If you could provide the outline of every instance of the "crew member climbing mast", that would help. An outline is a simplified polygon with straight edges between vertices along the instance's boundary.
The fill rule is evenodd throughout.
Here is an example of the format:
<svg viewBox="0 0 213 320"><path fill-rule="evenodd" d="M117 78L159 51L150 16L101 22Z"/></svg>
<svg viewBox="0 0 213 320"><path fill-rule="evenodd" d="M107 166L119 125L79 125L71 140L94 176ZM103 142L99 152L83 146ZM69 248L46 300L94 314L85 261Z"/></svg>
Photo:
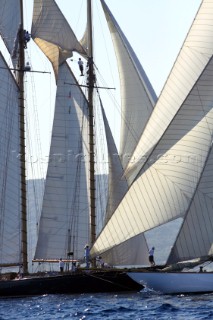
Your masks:
<svg viewBox="0 0 213 320"><path fill-rule="evenodd" d="M27 43L30 41L31 37L31 36L28 31L24 30L24 49L27 49Z"/></svg>

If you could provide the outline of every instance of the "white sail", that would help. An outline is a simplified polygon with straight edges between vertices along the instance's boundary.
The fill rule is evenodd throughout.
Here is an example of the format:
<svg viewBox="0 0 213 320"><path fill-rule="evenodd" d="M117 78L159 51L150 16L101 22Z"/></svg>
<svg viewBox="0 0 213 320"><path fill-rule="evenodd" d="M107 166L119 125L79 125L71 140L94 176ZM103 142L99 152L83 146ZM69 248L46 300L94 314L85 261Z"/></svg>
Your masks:
<svg viewBox="0 0 213 320"><path fill-rule="evenodd" d="M88 104L85 97L66 63L59 67L58 83L54 118L49 162L47 174L38 240L35 258L40 259L47 259L66 258L68 252L73 252L73 257L77 259L82 257L85 243L89 243L90 238L89 231L89 212L87 170L88 156L87 142L88 136L88 120L87 116L88 108Z"/></svg>
<svg viewBox="0 0 213 320"><path fill-rule="evenodd" d="M200 257L209 255L213 255L213 249L212 245L213 241L212 227L213 223L213 219L212 215L213 209L213 181L212 177L213 167L213 151L211 145L209 156L204 169L198 186L195 194L191 203L182 227L180 231L174 246L168 259L168 263L175 263L181 261L193 259L196 257Z"/></svg>
<svg viewBox="0 0 213 320"><path fill-rule="evenodd" d="M109 125L103 108L102 107L102 111L105 129L107 143L108 153L109 168L108 181L108 195L107 208L106 212L105 221L108 221L115 210L128 189L128 185L126 180L123 176L123 170L120 159Z"/></svg>
<svg viewBox="0 0 213 320"><path fill-rule="evenodd" d="M130 267L134 266L134 267L143 265L147 265L149 263L148 258L148 249L147 245L146 240L143 234L139 234L139 235L127 240L107 251L102 254L101 252L101 255L104 261L107 261L108 264L111 265Z"/></svg>
<svg viewBox="0 0 213 320"><path fill-rule="evenodd" d="M212 143L213 127L212 93L213 77L213 65L211 59L199 79L177 113L147 161L136 180L132 185L94 245L94 251L104 251L140 233L182 216L184 217L188 209L201 177L208 154Z"/></svg>
<svg viewBox="0 0 213 320"><path fill-rule="evenodd" d="M21 20L20 15L20 6L19 1L15 0L1 0L0 5L0 33L11 55L12 53L18 40L18 33Z"/></svg>
<svg viewBox="0 0 213 320"><path fill-rule="evenodd" d="M132 48L116 21L106 4L103 0L101 0L102 5L104 10L111 34L117 59L120 80L121 102L122 109L121 112L121 131L120 152L123 168L125 168L138 142L146 124L152 112L157 99L156 95L139 61Z"/></svg>
<svg viewBox="0 0 213 320"><path fill-rule="evenodd" d="M31 33L33 38L36 43L49 59L53 65L54 70L57 76L58 65L64 62L68 57L72 56L72 52L76 51L82 54L86 54L85 53L84 49L78 41L70 26L57 5L54 0L35 0L34 3L32 29Z"/></svg>
<svg viewBox="0 0 213 320"><path fill-rule="evenodd" d="M133 179L133 170L134 172L134 176L136 176L152 151L154 146L161 138L166 129L193 86L200 76L201 73L211 58L213 53L213 25L208 21L212 21L213 15L213 10L212 1L204 0L201 5L190 30L163 89L158 101L148 123L138 144L133 154L126 171L126 175L132 175L132 181Z"/></svg>
<svg viewBox="0 0 213 320"><path fill-rule="evenodd" d="M0 200L0 264L21 264L21 230L20 187L20 164L21 158L20 151L19 119L19 91L16 83L1 54L0 56L0 69L1 67L0 78L1 83L0 90L0 128L1 133L0 154L0 163L1 167L0 174L0 189L1 191Z"/></svg>

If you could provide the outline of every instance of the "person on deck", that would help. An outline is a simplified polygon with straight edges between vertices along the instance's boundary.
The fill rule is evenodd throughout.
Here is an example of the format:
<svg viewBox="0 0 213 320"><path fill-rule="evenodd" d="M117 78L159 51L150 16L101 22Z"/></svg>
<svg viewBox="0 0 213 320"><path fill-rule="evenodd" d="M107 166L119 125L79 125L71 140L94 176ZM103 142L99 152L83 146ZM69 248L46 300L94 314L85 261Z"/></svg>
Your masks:
<svg viewBox="0 0 213 320"><path fill-rule="evenodd" d="M72 272L75 272L77 268L75 260L73 263L72 261Z"/></svg>
<svg viewBox="0 0 213 320"><path fill-rule="evenodd" d="M154 252L155 248L153 246L149 251L149 261L151 265L151 266L155 266L154 256Z"/></svg>
<svg viewBox="0 0 213 320"><path fill-rule="evenodd" d="M84 255L86 264L86 268L89 268L90 266L90 261L89 263L90 255L90 250L89 245L85 245L84 249L85 249Z"/></svg>
<svg viewBox="0 0 213 320"><path fill-rule="evenodd" d="M104 268L104 261L101 256L98 256L97 259L98 264L99 268Z"/></svg>
<svg viewBox="0 0 213 320"><path fill-rule="evenodd" d="M81 72L81 76L85 75L83 73L84 68L83 66L83 62L80 57L78 61L79 68Z"/></svg>
<svg viewBox="0 0 213 320"><path fill-rule="evenodd" d="M62 258L60 258L59 263L59 267L61 274L64 270L64 260L63 262Z"/></svg>
<svg viewBox="0 0 213 320"><path fill-rule="evenodd" d="M23 265L20 265L19 268L18 278L21 279L23 278Z"/></svg>

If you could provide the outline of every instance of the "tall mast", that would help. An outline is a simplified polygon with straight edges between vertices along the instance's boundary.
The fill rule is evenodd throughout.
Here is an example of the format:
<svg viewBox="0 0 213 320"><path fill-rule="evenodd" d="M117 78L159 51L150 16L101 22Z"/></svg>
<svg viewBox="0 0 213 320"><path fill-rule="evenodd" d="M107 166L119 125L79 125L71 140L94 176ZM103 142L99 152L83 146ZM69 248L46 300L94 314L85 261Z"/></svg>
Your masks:
<svg viewBox="0 0 213 320"><path fill-rule="evenodd" d="M19 57L18 66L19 70L18 75L18 81L20 93L19 98L19 103L20 125L20 151L21 159L20 157L21 163L21 216L22 248L22 252L23 272L26 273L28 272L28 268L27 245L27 210L26 187L26 162L25 151L26 153L25 146L25 116L24 93L24 69L25 65L24 44L24 33L23 20L24 22L23 13L23 0L20 0L21 23L19 33Z"/></svg>
<svg viewBox="0 0 213 320"><path fill-rule="evenodd" d="M96 236L96 209L95 204L96 206L95 195L95 162L94 143L95 145L94 136L94 118L93 97L93 93L95 77L94 75L93 54L93 44L92 21L92 7L91 0L87 0L87 10L88 32L88 57L89 55L88 62L88 88L89 86L88 92L89 114L89 144L90 166L89 164L90 170L90 212L91 218L90 216L91 222L91 246L95 242Z"/></svg>

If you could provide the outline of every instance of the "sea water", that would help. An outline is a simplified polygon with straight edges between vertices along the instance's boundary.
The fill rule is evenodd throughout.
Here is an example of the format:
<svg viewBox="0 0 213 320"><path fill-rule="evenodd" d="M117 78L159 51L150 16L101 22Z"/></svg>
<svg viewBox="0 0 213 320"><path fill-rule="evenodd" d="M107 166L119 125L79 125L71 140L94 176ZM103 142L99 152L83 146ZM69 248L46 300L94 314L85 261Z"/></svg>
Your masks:
<svg viewBox="0 0 213 320"><path fill-rule="evenodd" d="M213 319L213 294L193 295L162 295L144 290L138 293L98 294L61 295L47 295L30 297L12 298L0 298L0 320L13 319L13 320L20 319L50 320L55 319L94 320L123 320L127 319L131 320L158 319L167 320L171 319L186 320L194 319L205 320Z"/></svg>

